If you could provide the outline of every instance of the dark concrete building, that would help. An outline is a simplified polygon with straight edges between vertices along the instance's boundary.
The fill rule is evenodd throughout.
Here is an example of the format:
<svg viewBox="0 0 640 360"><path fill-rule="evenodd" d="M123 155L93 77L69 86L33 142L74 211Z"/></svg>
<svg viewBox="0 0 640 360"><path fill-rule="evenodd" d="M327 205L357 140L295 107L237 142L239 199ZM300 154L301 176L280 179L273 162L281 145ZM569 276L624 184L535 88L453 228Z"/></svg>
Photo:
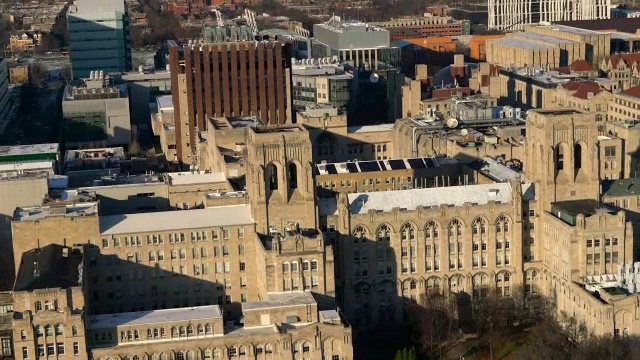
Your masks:
<svg viewBox="0 0 640 360"><path fill-rule="evenodd" d="M195 163L197 133L206 130L207 119L212 117L257 116L269 125L290 123L292 118L290 93L291 83L291 61L287 44L258 37L246 26L226 26L205 29L203 39L189 44L181 44L169 41L169 57L171 76L173 101L175 112L175 131L178 161L187 164Z"/></svg>

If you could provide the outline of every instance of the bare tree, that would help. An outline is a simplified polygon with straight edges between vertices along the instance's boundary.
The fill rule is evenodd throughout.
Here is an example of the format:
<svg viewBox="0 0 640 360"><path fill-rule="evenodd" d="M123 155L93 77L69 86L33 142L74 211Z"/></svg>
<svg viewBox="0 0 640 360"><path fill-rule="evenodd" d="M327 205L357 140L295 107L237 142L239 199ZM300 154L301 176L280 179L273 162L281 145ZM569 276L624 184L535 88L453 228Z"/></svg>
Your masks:
<svg viewBox="0 0 640 360"><path fill-rule="evenodd" d="M486 296L474 298L472 302L472 313L479 339L486 341L489 348L490 358L494 360L494 350L503 339L502 335L507 334L514 326L515 303L512 298L506 298L500 297L498 293L492 292Z"/></svg>
<svg viewBox="0 0 640 360"><path fill-rule="evenodd" d="M448 346L459 337L460 333L455 314L455 303L451 301L439 293L435 292L430 292L423 296L419 304L412 305L407 309L411 319L414 337L414 341L420 346L423 353L434 359L443 359L448 350Z"/></svg>
<svg viewBox="0 0 640 360"><path fill-rule="evenodd" d="M522 360L559 360L570 359L575 348L575 344L571 342L553 317L549 315L545 315L540 318L534 327L530 329L527 344L517 351L514 358Z"/></svg>

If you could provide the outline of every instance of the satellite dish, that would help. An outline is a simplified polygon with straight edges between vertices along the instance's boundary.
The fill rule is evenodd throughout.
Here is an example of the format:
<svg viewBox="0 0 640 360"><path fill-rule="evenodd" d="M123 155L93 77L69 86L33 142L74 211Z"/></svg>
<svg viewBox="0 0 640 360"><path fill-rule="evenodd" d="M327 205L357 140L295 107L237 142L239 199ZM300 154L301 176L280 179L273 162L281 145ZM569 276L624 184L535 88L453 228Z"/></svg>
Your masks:
<svg viewBox="0 0 640 360"><path fill-rule="evenodd" d="M458 120L455 118L450 118L446 121L446 125L450 128L454 128L458 126Z"/></svg>
<svg viewBox="0 0 640 360"><path fill-rule="evenodd" d="M376 73L372 73L369 78L371 83L377 83L379 81L379 77Z"/></svg>
<svg viewBox="0 0 640 360"><path fill-rule="evenodd" d="M467 136L468 134L468 130L466 129L462 129L461 131L461 135L463 136Z"/></svg>

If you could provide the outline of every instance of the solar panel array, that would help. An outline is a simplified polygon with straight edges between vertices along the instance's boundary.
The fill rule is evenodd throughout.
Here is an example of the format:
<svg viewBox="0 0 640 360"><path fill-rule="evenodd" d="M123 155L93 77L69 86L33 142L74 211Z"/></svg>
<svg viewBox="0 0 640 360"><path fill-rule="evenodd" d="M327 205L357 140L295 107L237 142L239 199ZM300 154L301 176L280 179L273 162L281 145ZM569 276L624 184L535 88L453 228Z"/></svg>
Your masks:
<svg viewBox="0 0 640 360"><path fill-rule="evenodd" d="M340 163L318 164L316 166L316 173L319 175L345 173L352 173L369 172L395 170L412 169L424 169L437 167L439 165L431 158L412 158L408 159L397 159L385 160L363 161Z"/></svg>

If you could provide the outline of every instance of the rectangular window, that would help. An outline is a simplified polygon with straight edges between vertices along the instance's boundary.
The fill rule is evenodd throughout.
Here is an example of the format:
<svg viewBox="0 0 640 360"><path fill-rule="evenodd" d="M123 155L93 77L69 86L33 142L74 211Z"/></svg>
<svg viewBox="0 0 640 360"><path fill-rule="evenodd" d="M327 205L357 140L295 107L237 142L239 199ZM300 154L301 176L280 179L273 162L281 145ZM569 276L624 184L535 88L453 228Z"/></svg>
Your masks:
<svg viewBox="0 0 640 360"><path fill-rule="evenodd" d="M238 238L244 238L244 227L240 227L239 229L238 227Z"/></svg>
<svg viewBox="0 0 640 360"><path fill-rule="evenodd" d="M223 239L228 239L230 238L230 234L228 229L224 229L222 230L223 234Z"/></svg>
<svg viewBox="0 0 640 360"><path fill-rule="evenodd" d="M55 345L53 344L47 344L47 354L50 356L55 354Z"/></svg>
<svg viewBox="0 0 640 360"><path fill-rule="evenodd" d="M605 156L608 157L614 157L616 154L616 147L614 146L605 146Z"/></svg>
<svg viewBox="0 0 640 360"><path fill-rule="evenodd" d="M588 239L587 242L587 246L588 248L592 247L593 241L590 239Z"/></svg>
<svg viewBox="0 0 640 360"><path fill-rule="evenodd" d="M11 339L9 338L3 338L2 341L2 355L5 356L12 356Z"/></svg>
<svg viewBox="0 0 640 360"><path fill-rule="evenodd" d="M22 347L22 355L23 359L27 359L29 358L28 353L28 348L26 347Z"/></svg>
<svg viewBox="0 0 640 360"><path fill-rule="evenodd" d="M79 355L80 351L80 347L78 342L74 342L73 345L73 349L74 355Z"/></svg>
<svg viewBox="0 0 640 360"><path fill-rule="evenodd" d="M600 239L595 239L594 242L594 247L599 247L600 245Z"/></svg>
<svg viewBox="0 0 640 360"><path fill-rule="evenodd" d="M38 344L36 350L37 356L40 357L44 357L45 355L45 349L43 344Z"/></svg>
<svg viewBox="0 0 640 360"><path fill-rule="evenodd" d="M594 264L600 264L600 254L594 254Z"/></svg>
<svg viewBox="0 0 640 360"><path fill-rule="evenodd" d="M109 239L102 239L102 247L104 248L108 248L109 246Z"/></svg>

